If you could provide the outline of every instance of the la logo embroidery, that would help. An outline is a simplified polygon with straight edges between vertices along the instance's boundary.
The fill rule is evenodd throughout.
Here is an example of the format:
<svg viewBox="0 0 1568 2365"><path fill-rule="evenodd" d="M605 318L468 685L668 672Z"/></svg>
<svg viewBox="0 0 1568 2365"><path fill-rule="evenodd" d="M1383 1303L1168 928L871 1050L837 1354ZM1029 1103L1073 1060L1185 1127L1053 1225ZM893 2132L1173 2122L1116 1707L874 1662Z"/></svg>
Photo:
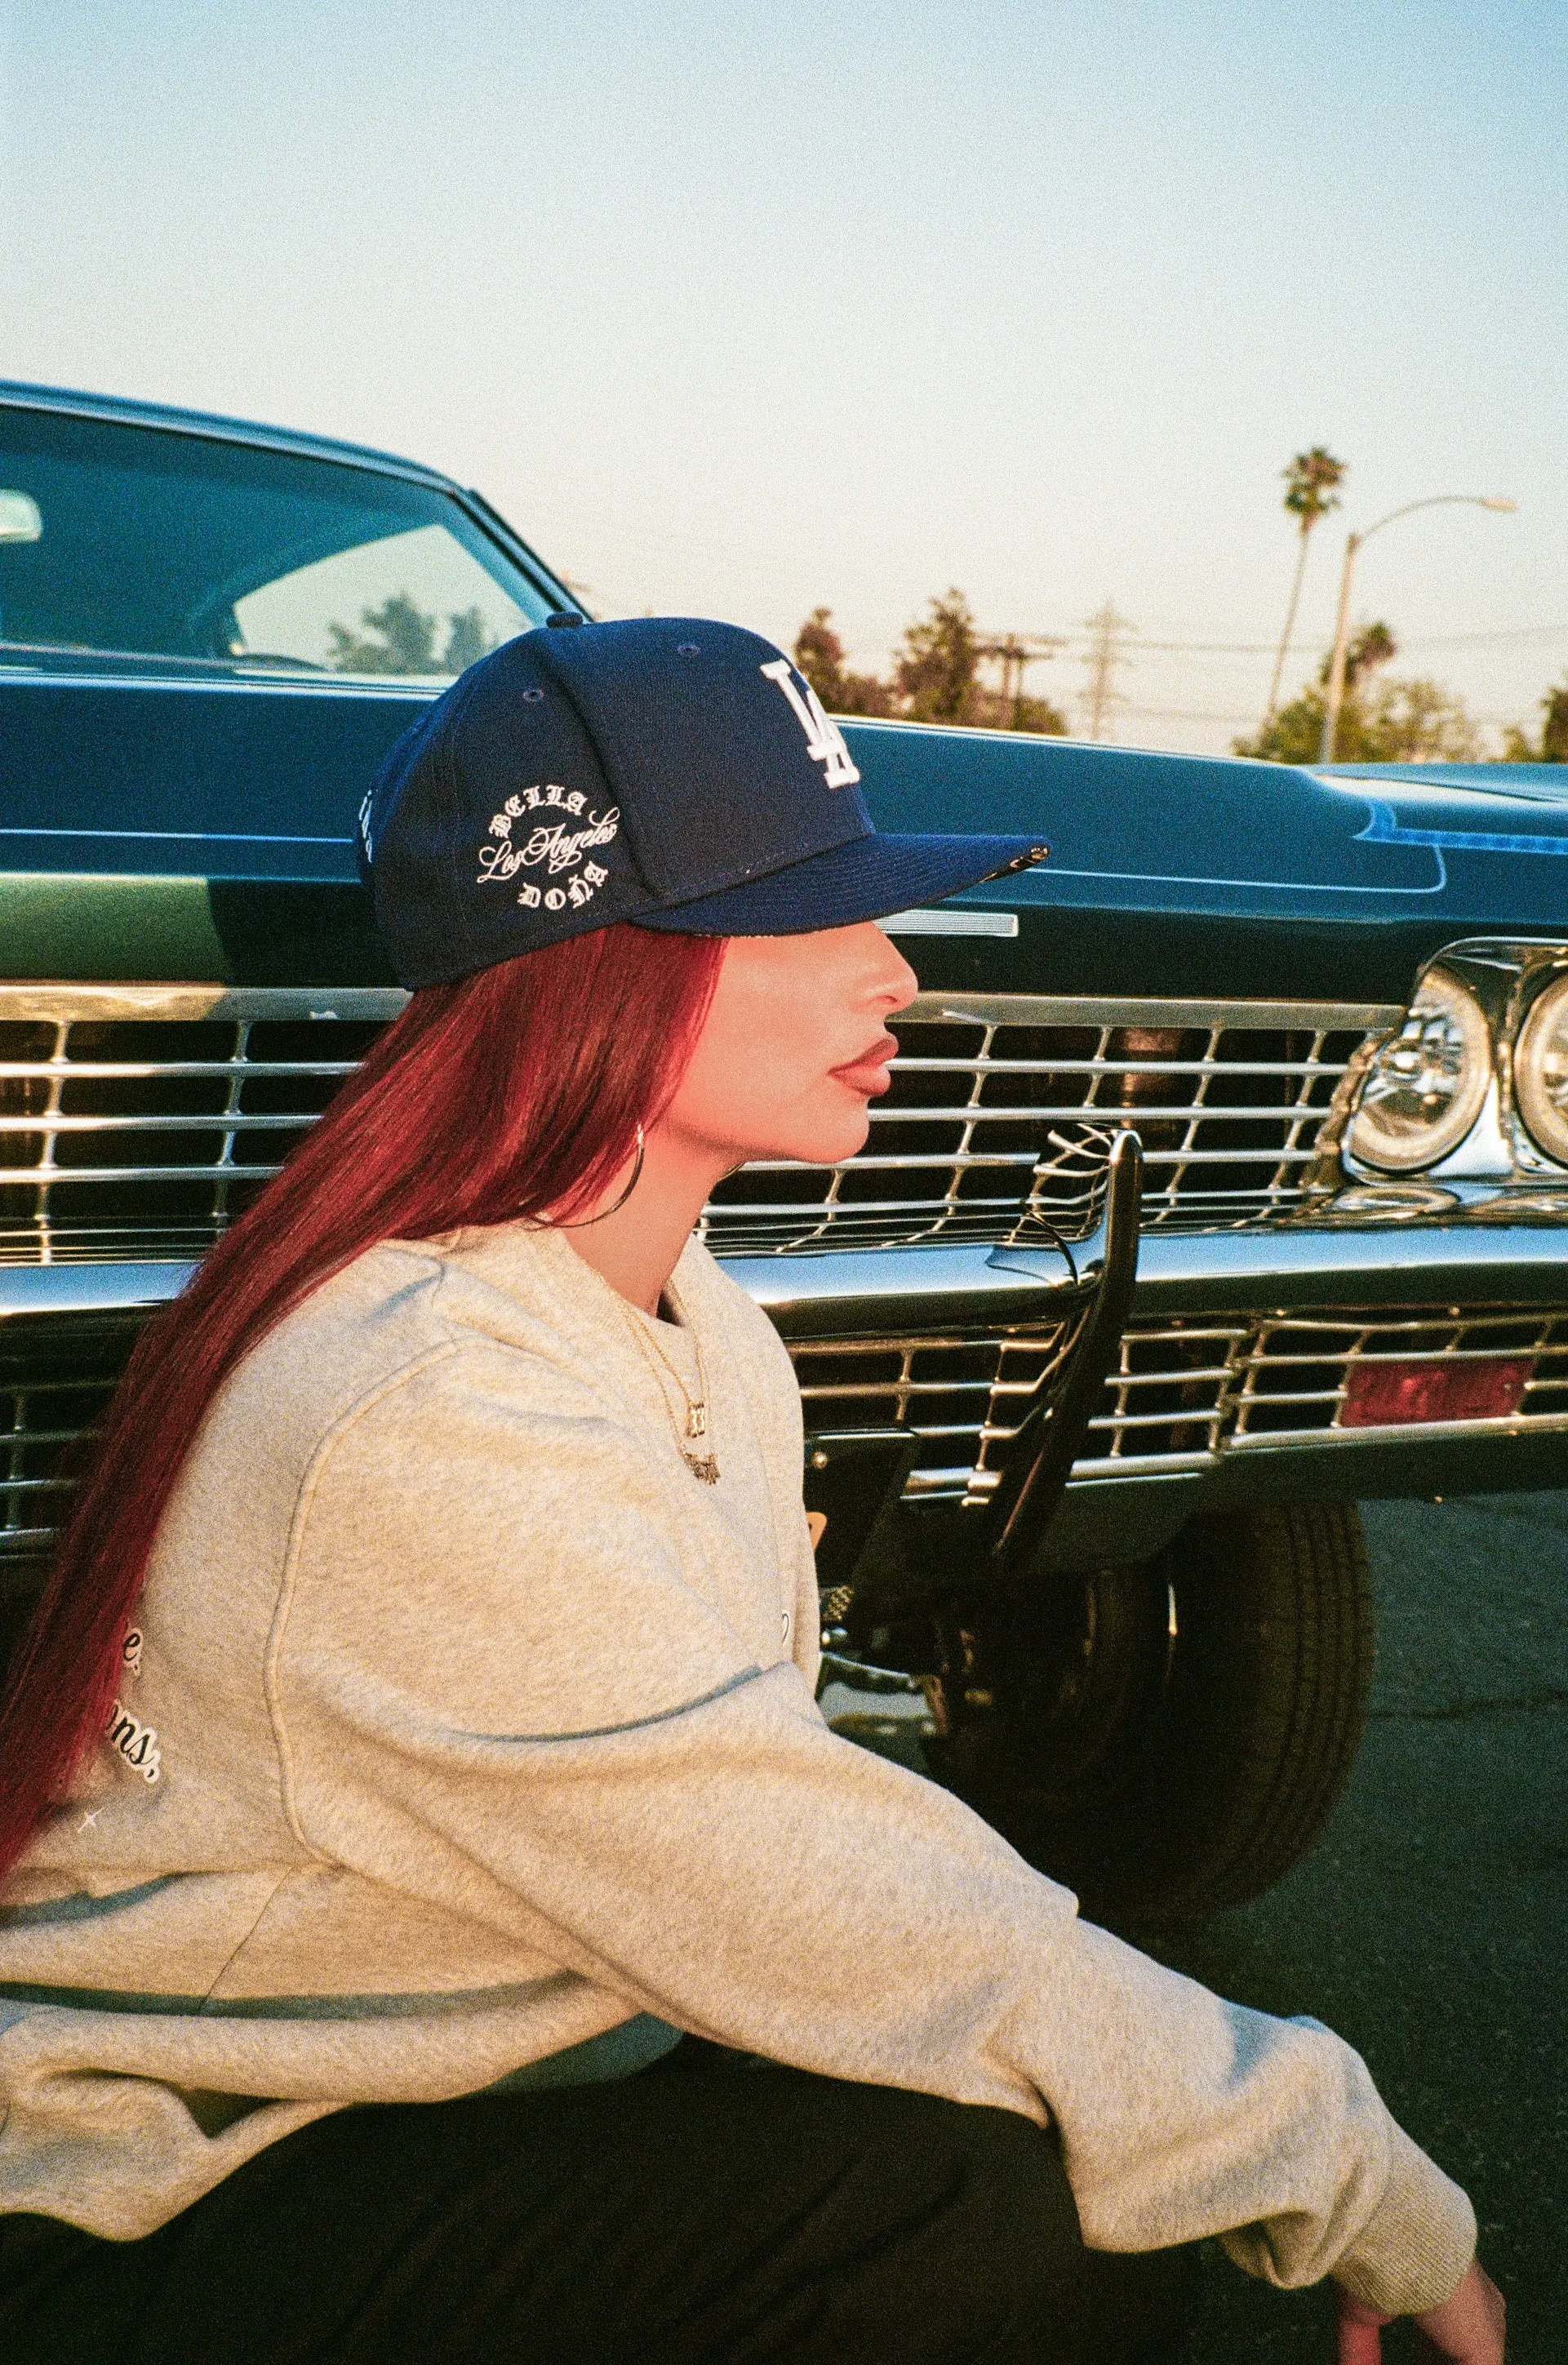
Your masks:
<svg viewBox="0 0 1568 2365"><path fill-rule="evenodd" d="M798 682L790 660L781 658L760 667L762 676L775 682L784 692L807 734L807 753L812 761L824 763L824 785L833 790L857 783L861 778L838 727L826 713L811 684Z"/></svg>

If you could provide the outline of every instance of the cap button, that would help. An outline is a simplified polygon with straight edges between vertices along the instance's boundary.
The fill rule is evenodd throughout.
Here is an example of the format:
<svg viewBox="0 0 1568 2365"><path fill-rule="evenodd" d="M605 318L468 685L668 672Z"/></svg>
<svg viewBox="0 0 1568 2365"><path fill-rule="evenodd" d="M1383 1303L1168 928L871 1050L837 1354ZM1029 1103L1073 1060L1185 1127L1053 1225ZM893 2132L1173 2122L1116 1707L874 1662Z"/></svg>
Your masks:
<svg viewBox="0 0 1568 2365"><path fill-rule="evenodd" d="M564 628L580 626L587 621L580 612L568 611L550 613L545 620L547 626L553 628Z"/></svg>

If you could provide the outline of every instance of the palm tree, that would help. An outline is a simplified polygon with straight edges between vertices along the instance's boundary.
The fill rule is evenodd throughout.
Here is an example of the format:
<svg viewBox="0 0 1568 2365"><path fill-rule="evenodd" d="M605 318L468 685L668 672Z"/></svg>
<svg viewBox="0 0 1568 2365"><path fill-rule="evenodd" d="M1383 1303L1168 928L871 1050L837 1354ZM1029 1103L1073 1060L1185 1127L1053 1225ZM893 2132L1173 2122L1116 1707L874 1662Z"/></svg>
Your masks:
<svg viewBox="0 0 1568 2365"><path fill-rule="evenodd" d="M1297 611L1310 531L1320 516L1339 504L1335 489L1347 473L1347 465L1336 460L1322 444L1296 455L1282 474L1288 487L1282 506L1299 520L1298 554L1285 623L1280 645L1262 729L1267 732L1276 712L1282 673Z"/></svg>

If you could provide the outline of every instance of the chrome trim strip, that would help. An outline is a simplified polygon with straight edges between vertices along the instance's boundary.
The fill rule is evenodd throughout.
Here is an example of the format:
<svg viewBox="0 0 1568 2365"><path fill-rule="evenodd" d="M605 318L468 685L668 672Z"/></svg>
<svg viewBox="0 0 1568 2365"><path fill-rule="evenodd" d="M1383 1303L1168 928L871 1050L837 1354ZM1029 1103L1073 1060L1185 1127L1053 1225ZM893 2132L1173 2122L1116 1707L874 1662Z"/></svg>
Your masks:
<svg viewBox="0 0 1568 2365"><path fill-rule="evenodd" d="M151 1311L178 1295L197 1269L195 1261L141 1262L0 1266L0 1317L42 1315L63 1316L127 1311Z"/></svg>
<svg viewBox="0 0 1568 2365"><path fill-rule="evenodd" d="M1403 1224L1379 1228L1350 1223L1311 1227L1282 1225L1265 1233L1148 1233L1141 1247L1137 1311L1157 1314L1204 1298L1205 1313L1324 1305L1324 1291L1360 1293L1359 1303L1398 1305L1449 1296L1476 1302L1509 1299L1519 1292L1531 1306L1568 1294L1568 1219L1530 1222L1527 1205L1517 1222L1465 1221L1462 1210L1445 1222Z"/></svg>
<svg viewBox="0 0 1568 2365"><path fill-rule="evenodd" d="M972 1019L982 1026L1180 1026L1298 1029L1317 1035L1397 1026L1405 1014L1399 1003L1163 1003L1069 993L920 993L898 1016L909 1019ZM0 984L0 1017L73 1019L222 1017L396 1017L410 998L400 986L237 986L166 981L156 984L79 984L72 979L30 979L24 984ZM1003 1074L1092 1074L1107 1068L1172 1076L1241 1075L1241 1064L1221 1059L1147 1059L1137 1051L1121 1059L928 1059L912 1054L903 1064L912 1069L1001 1069ZM1247 1062L1248 1074L1314 1074L1314 1062L1287 1062L1260 1070Z"/></svg>
<svg viewBox="0 0 1568 2365"><path fill-rule="evenodd" d="M888 916L875 923L888 936L934 936L1005 939L1016 938L1019 932L1018 914L954 906L932 909L912 908Z"/></svg>
<svg viewBox="0 0 1568 2365"><path fill-rule="evenodd" d="M1359 1426L1353 1429L1321 1427L1253 1434L1243 1432L1226 1438L1218 1459L1285 1448L1296 1451L1307 1444L1343 1448L1362 1442L1418 1441L1486 1436L1534 1436L1560 1433L1568 1427L1568 1413L1539 1414L1523 1419L1517 1416L1463 1418L1434 1422Z"/></svg>
<svg viewBox="0 0 1568 2365"><path fill-rule="evenodd" d="M187 831L149 831L126 829L115 832L117 840L162 843L263 844L292 846L353 846L353 838L310 835L227 832L217 830ZM84 838L101 842L104 833L100 829L31 825L0 825L0 837L54 838Z"/></svg>
<svg viewBox="0 0 1568 2365"><path fill-rule="evenodd" d="M381 679L363 675L309 672L276 673L151 674L60 671L6 658L0 649L0 685L21 680L28 685L112 690L116 693L155 690L188 694L192 692L301 697L346 695L383 700L433 701L451 682L401 676ZM164 833L116 832L115 835L181 838L222 837L220 833L168 832ZM96 835L39 828L12 834L42 836ZM353 839L285 841L352 845Z"/></svg>
<svg viewBox="0 0 1568 2365"><path fill-rule="evenodd" d="M1080 1295L1072 1265L1064 1252L1045 1245L1026 1250L1008 1250L1003 1264L988 1243L970 1247L935 1244L809 1256L722 1256L722 1268L765 1309L786 1339L852 1338L869 1328L880 1332L891 1322L902 1332L913 1308L936 1327L1009 1320L1046 1322L1061 1317Z"/></svg>
<svg viewBox="0 0 1568 2365"><path fill-rule="evenodd" d="M1198 1477L1208 1474L1217 1467L1222 1457L1216 1452L1193 1452L1159 1455L1101 1457L1081 1456L1075 1464L1070 1484L1073 1488L1123 1479L1162 1479L1171 1476Z"/></svg>
<svg viewBox="0 0 1568 2365"><path fill-rule="evenodd" d="M98 983L29 981L0 984L0 1020L30 1020L67 1024L79 1021L292 1020L321 1017L370 1022L392 1019L405 1008L410 996L398 987L239 987L221 982ZM114 1074L164 1073L163 1062L147 1066L113 1066ZM79 1073L74 1062L62 1061L62 1068Z"/></svg>
<svg viewBox="0 0 1568 2365"><path fill-rule="evenodd" d="M960 992L920 993L898 1016L912 1019L970 1018L981 1024L1107 1026L1281 1029L1335 1032L1397 1026L1404 1017L1404 1005L1316 1002L1276 1002L1195 999L1158 1001L1140 997L1098 997L974 993ZM1128 1055L1140 1068L1145 1064L1137 1055Z"/></svg>

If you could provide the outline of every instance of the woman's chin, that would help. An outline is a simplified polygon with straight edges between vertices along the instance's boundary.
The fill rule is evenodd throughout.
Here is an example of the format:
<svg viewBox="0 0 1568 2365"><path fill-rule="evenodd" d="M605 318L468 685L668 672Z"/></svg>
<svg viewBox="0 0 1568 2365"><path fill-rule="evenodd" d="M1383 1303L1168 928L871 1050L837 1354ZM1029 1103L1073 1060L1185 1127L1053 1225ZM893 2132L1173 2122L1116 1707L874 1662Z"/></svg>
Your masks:
<svg viewBox="0 0 1568 2365"><path fill-rule="evenodd" d="M851 1159L865 1147L869 1132L869 1119L862 1108L856 1115L794 1131L766 1149L755 1149L748 1153L749 1160L788 1160L816 1166L836 1165Z"/></svg>
<svg viewBox="0 0 1568 2365"><path fill-rule="evenodd" d="M856 1156L866 1145L869 1133L869 1122L862 1122L858 1126L839 1128L830 1137L825 1131L819 1144L809 1151L799 1150L790 1153L807 1163L826 1165L845 1162Z"/></svg>

